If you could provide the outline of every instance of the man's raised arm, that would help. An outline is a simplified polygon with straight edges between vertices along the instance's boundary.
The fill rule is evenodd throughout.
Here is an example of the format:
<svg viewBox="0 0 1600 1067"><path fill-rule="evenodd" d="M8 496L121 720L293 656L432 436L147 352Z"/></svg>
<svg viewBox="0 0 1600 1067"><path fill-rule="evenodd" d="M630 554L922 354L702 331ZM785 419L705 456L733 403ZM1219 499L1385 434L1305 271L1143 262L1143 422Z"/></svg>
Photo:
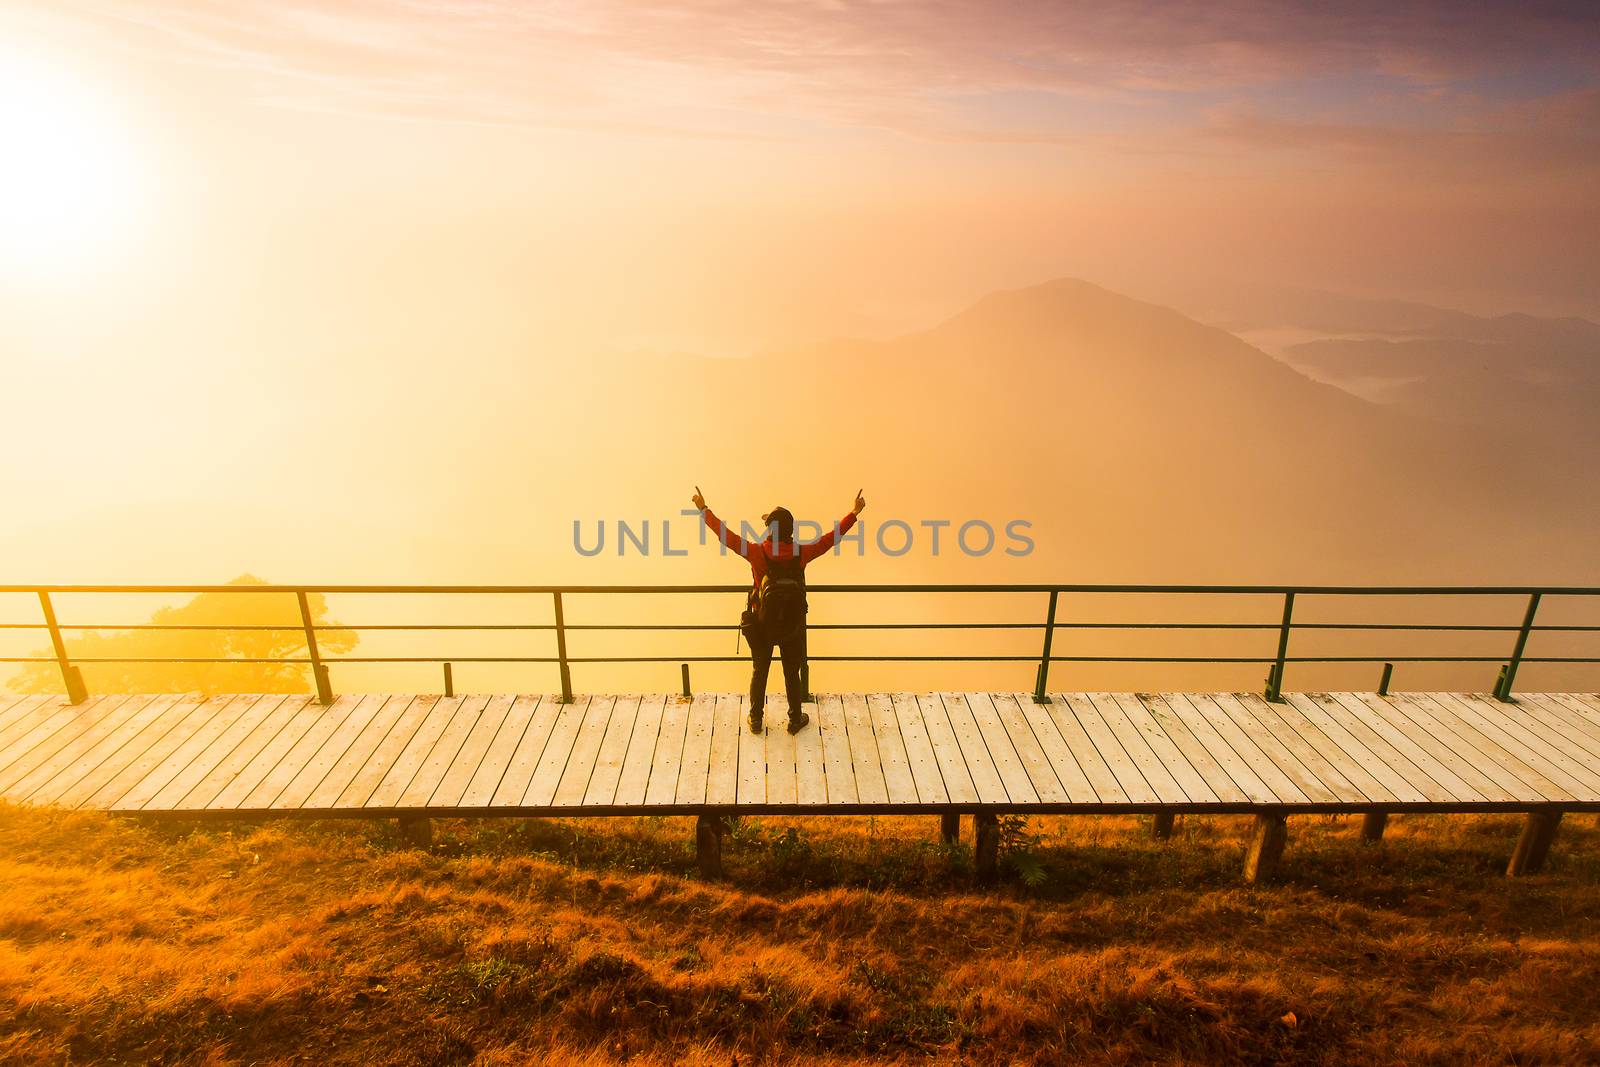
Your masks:
<svg viewBox="0 0 1600 1067"><path fill-rule="evenodd" d="M707 526L716 533L723 544L748 559L752 553L754 546L729 527L712 512L706 504L703 495L697 486L696 491L691 499L695 506L701 511L703 519Z"/></svg>
<svg viewBox="0 0 1600 1067"><path fill-rule="evenodd" d="M816 541L801 548L801 558L803 563L808 563L831 549L834 545L838 536L850 530L853 526L859 513L865 506L864 497L858 492L854 508L832 529L827 531Z"/></svg>

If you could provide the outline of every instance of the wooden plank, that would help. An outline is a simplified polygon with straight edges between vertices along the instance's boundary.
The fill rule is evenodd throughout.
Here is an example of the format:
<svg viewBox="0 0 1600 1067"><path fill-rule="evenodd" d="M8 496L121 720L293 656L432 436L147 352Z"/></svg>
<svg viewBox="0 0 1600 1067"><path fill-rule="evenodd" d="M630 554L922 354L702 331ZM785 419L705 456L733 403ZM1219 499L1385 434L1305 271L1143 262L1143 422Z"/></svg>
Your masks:
<svg viewBox="0 0 1600 1067"><path fill-rule="evenodd" d="M669 697L664 707L661 725L651 759L648 784L645 793L645 805L651 807L662 807L674 804L676 799L692 702L679 697Z"/></svg>
<svg viewBox="0 0 1600 1067"><path fill-rule="evenodd" d="M111 700L101 705L97 713L74 720L47 743L36 746L28 755L12 764L0 777L0 792L20 802L60 774L76 768L79 774L88 769L79 763L102 742L108 739L124 740L137 729L127 726L137 713L155 700L153 695L138 695L119 700Z"/></svg>
<svg viewBox="0 0 1600 1067"><path fill-rule="evenodd" d="M1541 777L1521 765L1466 725L1453 721L1446 711L1432 702L1413 693L1390 693L1387 699L1392 707L1480 772L1514 799L1540 803L1548 799L1535 783L1543 781Z"/></svg>
<svg viewBox="0 0 1600 1067"><path fill-rule="evenodd" d="M104 708L116 706L128 698L122 696L100 696L91 698L82 705L45 704L10 728L12 739L0 744L0 778L6 778L13 767L19 767L18 778L32 768L33 763L46 758L60 746L51 744L52 739L87 727Z"/></svg>
<svg viewBox="0 0 1600 1067"><path fill-rule="evenodd" d="M1436 715L1456 730L1469 729L1477 735L1479 747L1497 758L1540 792L1553 800L1573 800L1578 798L1571 790L1574 783L1557 768L1553 767L1494 722L1457 700L1453 694L1426 693L1414 695L1430 701Z"/></svg>
<svg viewBox="0 0 1600 1067"><path fill-rule="evenodd" d="M768 805L792 805L798 803L797 741L795 736L788 733L786 726L774 729L769 727L765 735L765 787ZM804 732L815 734L816 728L814 724L805 728Z"/></svg>
<svg viewBox="0 0 1600 1067"><path fill-rule="evenodd" d="M361 806L365 809L387 809L396 807L431 750L449 725L465 700L464 696L428 698L431 702L425 709L423 717L400 751L394 755L387 770Z"/></svg>
<svg viewBox="0 0 1600 1067"><path fill-rule="evenodd" d="M1088 700L1080 694L1058 694L1049 697L1049 702L1044 708L1057 732L1077 763L1100 803L1127 803L1130 798L1118 774L1103 755L1080 719L1077 704L1081 703L1099 731L1105 726ZM1148 792L1148 787L1107 729L1106 734L1115 750L1116 757L1124 766L1121 772L1131 776L1141 794Z"/></svg>
<svg viewBox="0 0 1600 1067"><path fill-rule="evenodd" d="M1526 703L1530 700L1551 713L1562 717L1572 729L1582 732L1586 740L1585 748L1594 753L1595 747L1586 742L1600 740L1600 713L1595 712L1576 694L1544 693L1524 693L1517 696L1519 702Z"/></svg>
<svg viewBox="0 0 1600 1067"><path fill-rule="evenodd" d="M401 710L394 724L337 798L336 806L347 809L366 808L379 788L393 776L400 777L396 765L415 740L417 734L433 713L440 698L433 695L418 695L409 699ZM397 796L406 783L403 779L389 789L390 795Z"/></svg>
<svg viewBox="0 0 1600 1067"><path fill-rule="evenodd" d="M1199 723L1209 726L1219 740L1244 765L1240 768L1214 748L1219 761L1249 796L1258 796L1263 788L1284 803L1335 802L1336 796L1276 738L1239 709L1237 719L1207 694L1167 694L1167 705L1182 716L1188 710L1185 720L1197 737L1203 737ZM1244 725L1254 732L1247 734Z"/></svg>
<svg viewBox="0 0 1600 1067"><path fill-rule="evenodd" d="M115 771L98 774L101 767L131 745L140 744L139 738L146 736L146 731L182 700L181 694L165 694L151 699L112 731L101 736L53 776L26 794L26 802L34 804L52 804L87 779L102 781ZM136 749L119 767L137 756Z"/></svg>
<svg viewBox="0 0 1600 1067"><path fill-rule="evenodd" d="M1188 801L1195 803L1214 803L1219 800L1201 772L1189 759L1173 738L1139 698L1137 694L1121 693L1112 695L1118 706L1173 779ZM1215 763L1196 746L1198 755L1205 758L1208 767L1215 768Z"/></svg>
<svg viewBox="0 0 1600 1067"><path fill-rule="evenodd" d="M1394 709L1386 698L1377 694L1339 693L1331 695L1354 713L1362 712L1378 719L1390 729L1390 740L1420 767L1459 798L1471 801L1509 801L1510 796L1434 736Z"/></svg>
<svg viewBox="0 0 1600 1067"><path fill-rule="evenodd" d="M290 697L298 707L293 716L262 750L258 757L211 802L215 808L260 810L270 808L273 802L317 754L329 738L337 734L342 724L361 702L360 696L340 697L334 704L325 706L308 697Z"/></svg>
<svg viewBox="0 0 1600 1067"><path fill-rule="evenodd" d="M918 794L904 742L902 738L893 700L889 695L875 693L867 696L866 701L884 780L887 802L896 805L914 805L918 803Z"/></svg>
<svg viewBox="0 0 1600 1067"><path fill-rule="evenodd" d="M713 716L712 739L709 756L706 803L712 805L732 805L736 802L739 771L740 734L747 731L741 697L735 694L722 694L718 698Z"/></svg>
<svg viewBox="0 0 1600 1067"><path fill-rule="evenodd" d="M1258 741L1264 751L1269 751L1269 741L1288 758L1278 757L1285 773L1292 773L1291 759L1317 780L1337 803L1357 804L1370 803L1371 799L1323 755L1322 750L1308 742L1303 735L1277 713L1276 707L1255 694L1216 693L1207 695L1248 736ZM1333 747L1318 733L1318 745ZM1305 782L1302 786L1310 796L1317 796Z"/></svg>
<svg viewBox="0 0 1600 1067"><path fill-rule="evenodd" d="M232 808L281 763L298 741L313 729L326 712L333 712L334 725L360 702L360 697L342 696L328 708L312 702L309 696L291 696L284 699L240 742L182 797L163 799L160 795L151 802L178 809Z"/></svg>
<svg viewBox="0 0 1600 1067"><path fill-rule="evenodd" d="M456 804L464 808L483 808L489 806L502 783L540 703L539 695L506 694L491 701L491 706L501 699L507 702L504 712L498 716L495 731Z"/></svg>
<svg viewBox="0 0 1600 1067"><path fill-rule="evenodd" d="M433 798L451 771L462 748L481 718L490 698L488 694L467 695L459 701L451 718L418 767L411 780L396 802L398 808L421 808L433 806Z"/></svg>
<svg viewBox="0 0 1600 1067"><path fill-rule="evenodd" d="M1335 700L1325 694L1292 693L1285 696L1288 702L1392 791L1403 802L1452 803L1455 799L1451 793L1434 781L1384 739L1354 717Z"/></svg>
<svg viewBox="0 0 1600 1067"><path fill-rule="evenodd" d="M64 696L42 695L41 699L5 727L0 729L0 771L24 754L42 739L53 733L82 713L97 706L105 700L105 696L93 697L81 705L68 705Z"/></svg>
<svg viewBox="0 0 1600 1067"><path fill-rule="evenodd" d="M634 724L620 770L614 803L620 806L638 806L645 803L652 770L651 761L658 744L662 722L669 698L666 694L655 694L640 698Z"/></svg>
<svg viewBox="0 0 1600 1067"><path fill-rule="evenodd" d="M1032 694L1004 694L1006 702L1026 724L1055 781L1061 795L1067 802L1091 804L1097 803L1099 799L1085 771L1053 720L1047 706L1035 703ZM1007 707L1001 707L1001 695L996 695L996 708L1008 715ZM1047 796L1046 790L1039 789L1041 797Z"/></svg>
<svg viewBox="0 0 1600 1067"><path fill-rule="evenodd" d="M610 716L616 702L615 696L592 696L552 802L552 806L576 807L581 805L594 769Z"/></svg>
<svg viewBox="0 0 1600 1067"><path fill-rule="evenodd" d="M0 715L0 751L4 751L5 738L13 725L34 715L42 707L47 704L53 707L64 706L66 697L56 694L39 693L24 696L17 700Z"/></svg>
<svg viewBox="0 0 1600 1067"><path fill-rule="evenodd" d="M944 703L936 693L917 695L917 704L936 757L942 781L950 804L978 802L979 794Z"/></svg>
<svg viewBox="0 0 1600 1067"><path fill-rule="evenodd" d="M871 714L864 694L847 693L843 695L843 712L859 802L865 804L888 804L888 790Z"/></svg>
<svg viewBox="0 0 1600 1067"><path fill-rule="evenodd" d="M974 691L958 694L975 724L985 750L1006 795L1010 803L1038 803L1038 793L1000 715L988 694Z"/></svg>
<svg viewBox="0 0 1600 1067"><path fill-rule="evenodd" d="M1339 780L1352 785L1363 802L1397 802L1397 796L1387 785L1377 779L1289 702L1270 703L1255 693L1236 693L1231 696L1260 720L1270 716L1298 736L1310 750L1316 753L1320 762L1315 768L1320 777L1332 787L1335 783L1329 780L1328 771L1338 775ZM1308 758L1297 750L1297 754L1304 762Z"/></svg>
<svg viewBox="0 0 1600 1067"><path fill-rule="evenodd" d="M623 765L637 720L641 701L640 696L620 696L614 701L597 756L594 770L583 797L584 806L610 806L615 800Z"/></svg>
<svg viewBox="0 0 1600 1067"><path fill-rule="evenodd" d="M1128 717L1111 693L1090 693L1087 698L1121 746L1159 802L1167 804L1181 804L1187 802L1187 796L1177 782L1150 748L1143 735Z"/></svg>
<svg viewBox="0 0 1600 1067"><path fill-rule="evenodd" d="M30 700L37 700L42 702L46 694L0 693L0 730L10 722L13 716L13 709L20 707Z"/></svg>
<svg viewBox="0 0 1600 1067"><path fill-rule="evenodd" d="M679 805L703 805L706 801L713 723L718 701L716 694L695 694L689 708L682 755L675 794L675 803Z"/></svg>
<svg viewBox="0 0 1600 1067"><path fill-rule="evenodd" d="M1067 801L1069 797L1032 725L1020 705L1025 702L1031 704L1031 695L1004 693L987 694L991 706L1007 736L1038 800L1047 803L1059 803ZM1060 741L1058 734L1054 739L1059 745Z"/></svg>
<svg viewBox="0 0 1600 1067"><path fill-rule="evenodd" d="M114 811L162 811L192 789L264 718L286 700L282 693L239 697L237 712L207 723L158 768L110 807ZM236 712L230 704L226 712Z"/></svg>
<svg viewBox="0 0 1600 1067"><path fill-rule="evenodd" d="M767 802L767 741L773 732L771 727L765 727L761 733L753 733L747 727L739 731L738 774L736 802L740 805L759 805ZM742 697L739 710L740 722L744 723L748 715L750 704L748 697ZM787 737L786 725L775 730L777 734Z"/></svg>
<svg viewBox="0 0 1600 1067"><path fill-rule="evenodd" d="M558 713L521 801L523 806L544 808L551 805L579 735L591 698L577 695L572 702L558 705Z"/></svg>
<svg viewBox="0 0 1600 1067"><path fill-rule="evenodd" d="M1009 797L994 761L988 750L977 722L965 698L957 693L942 692L936 695L942 704L958 746L963 764L970 777L980 803L988 805L1009 803Z"/></svg>
<svg viewBox="0 0 1600 1067"><path fill-rule="evenodd" d="M411 695L380 696L380 704L367 721L354 735L345 750L301 806L323 810L337 806L341 795L393 730L397 728L404 712L413 699Z"/></svg>
<svg viewBox="0 0 1600 1067"><path fill-rule="evenodd" d="M1600 791L1600 740L1591 739L1582 719L1558 702L1542 702L1533 694L1524 694L1509 704L1482 698L1468 697L1477 707L1498 709L1500 713L1523 730L1525 743L1554 761L1557 756L1566 762L1557 763L1592 791Z"/></svg>
<svg viewBox="0 0 1600 1067"><path fill-rule="evenodd" d="M926 804L949 802L949 797L945 788L938 760L917 698L908 693L902 692L892 695L891 700L899 733L906 750L910 773L914 782L919 802Z"/></svg>
<svg viewBox="0 0 1600 1067"><path fill-rule="evenodd" d="M1204 775L1219 799L1229 802L1243 801L1258 804L1290 803L1306 799L1301 791L1288 782L1284 794L1276 793L1222 737L1205 717L1176 694L1141 694L1140 699L1177 744L1190 756L1190 761Z"/></svg>
<svg viewBox="0 0 1600 1067"><path fill-rule="evenodd" d="M193 699L182 701L139 735L94 773L63 794L58 802L64 805L96 809L108 807L159 767L209 721L238 699L234 694L201 700Z"/></svg>
<svg viewBox="0 0 1600 1067"><path fill-rule="evenodd" d="M503 731L512 747L505 766L492 786L492 794L484 803L497 807L517 807L522 804L528 788L564 705L552 694L517 696ZM512 726L520 720L520 727Z"/></svg>
<svg viewBox="0 0 1600 1067"><path fill-rule="evenodd" d="M823 758L822 764L826 783L827 803L832 804L853 804L858 802L858 792L841 695L828 693L818 701L819 713L818 718Z"/></svg>
<svg viewBox="0 0 1600 1067"><path fill-rule="evenodd" d="M1293 700L1294 694L1285 694L1283 700L1273 704L1274 711L1346 777L1373 801L1395 803L1425 800L1423 794L1335 724L1324 714L1317 713L1311 718Z"/></svg>
<svg viewBox="0 0 1600 1067"><path fill-rule="evenodd" d="M1582 799L1600 798L1600 771L1585 764L1570 739L1550 729L1514 703L1505 703L1468 694L1451 694L1452 699L1459 705L1471 709L1484 720L1492 722L1526 749L1530 755L1521 757L1532 764L1534 756L1541 762L1535 765L1552 780Z"/></svg>
<svg viewBox="0 0 1600 1067"><path fill-rule="evenodd" d="M810 717L810 723L795 736L797 804L805 805L820 805L828 802L827 784L820 726L821 710L817 703L807 701L801 707Z"/></svg>
<svg viewBox="0 0 1600 1067"><path fill-rule="evenodd" d="M1482 795L1409 738L1406 733L1360 701L1348 702L1329 692L1309 695L1313 702L1355 737L1369 750L1379 754L1387 763L1406 775L1430 800L1445 803L1480 800Z"/></svg>
<svg viewBox="0 0 1600 1067"><path fill-rule="evenodd" d="M459 748L450 759L446 770L426 802L430 808L460 807L464 794L476 775L490 746L497 736L516 698L511 693L482 697L464 704L463 712L475 707L468 731Z"/></svg>
<svg viewBox="0 0 1600 1067"><path fill-rule="evenodd" d="M1569 697L1584 704L1593 711L1598 721L1600 721L1600 694L1594 693L1569 693L1561 695Z"/></svg>

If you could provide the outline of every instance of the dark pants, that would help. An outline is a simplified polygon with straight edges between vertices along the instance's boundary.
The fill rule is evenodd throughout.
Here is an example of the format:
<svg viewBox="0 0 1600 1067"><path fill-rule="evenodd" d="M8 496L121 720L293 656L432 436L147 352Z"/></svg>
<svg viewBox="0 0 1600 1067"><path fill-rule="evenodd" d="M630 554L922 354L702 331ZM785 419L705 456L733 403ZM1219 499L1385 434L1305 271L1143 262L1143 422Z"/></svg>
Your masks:
<svg viewBox="0 0 1600 1067"><path fill-rule="evenodd" d="M761 636L750 642L753 667L750 695L752 711L763 711L770 667L775 644L780 651L790 716L799 714L805 696L801 673L806 659L806 628L803 622L788 635L775 642Z"/></svg>

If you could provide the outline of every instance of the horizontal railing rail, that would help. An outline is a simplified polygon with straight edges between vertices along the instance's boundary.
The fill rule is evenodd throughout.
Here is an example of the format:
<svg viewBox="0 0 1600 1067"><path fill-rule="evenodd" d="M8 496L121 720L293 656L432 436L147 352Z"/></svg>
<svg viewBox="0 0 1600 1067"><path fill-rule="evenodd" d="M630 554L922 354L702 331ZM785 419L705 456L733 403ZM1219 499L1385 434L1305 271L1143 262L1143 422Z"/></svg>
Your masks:
<svg viewBox="0 0 1600 1067"><path fill-rule="evenodd" d="M453 663L550 664L558 666L563 700L572 700L570 669L573 664L682 663L686 694L689 663L740 662L741 655L573 655L566 646L571 632L725 632L737 629L733 623L566 623L563 597L588 595L745 594L748 586L738 585L0 585L0 593L37 595L42 621L0 623L0 630L46 630L52 641L52 656L0 657L0 663L57 663L70 698L80 703L87 694L78 664L227 663L311 666L319 701L332 702L329 664L444 664L447 692ZM1039 654L833 654L808 656L815 662L1023 662L1036 664L1035 699L1045 700L1051 663L1269 664L1264 693L1269 700L1280 700L1285 665L1299 663L1384 663L1382 692L1386 691L1394 663L1502 663L1493 694L1508 701L1521 664L1597 664L1600 657L1527 655L1526 646L1532 633L1600 633L1600 625L1537 624L1534 619L1544 597L1600 597L1600 587L1435 586L1032 584L819 584L808 587L812 594L954 593L1048 594L1044 617L1023 621L818 623L813 630L1041 630L1044 640ZM295 595L300 615L295 623L71 623L58 622L52 597L61 594L202 594ZM551 623L355 623L315 622L307 598L330 594L514 594L551 596L554 619ZM1478 596L1527 598L1521 623L1298 622L1293 618L1297 599L1312 596ZM1262 595L1281 598L1281 617L1274 621L1112 621L1058 619L1062 594ZM69 656L64 634L109 631L225 631L303 634L304 655L264 656ZM324 656L319 649L317 634L414 631L549 632L555 636L554 654L538 656ZM1257 655L1061 655L1052 648L1056 630L1276 631L1276 651ZM1293 632L1294 631L1515 633L1510 655L1291 655L1288 648Z"/></svg>

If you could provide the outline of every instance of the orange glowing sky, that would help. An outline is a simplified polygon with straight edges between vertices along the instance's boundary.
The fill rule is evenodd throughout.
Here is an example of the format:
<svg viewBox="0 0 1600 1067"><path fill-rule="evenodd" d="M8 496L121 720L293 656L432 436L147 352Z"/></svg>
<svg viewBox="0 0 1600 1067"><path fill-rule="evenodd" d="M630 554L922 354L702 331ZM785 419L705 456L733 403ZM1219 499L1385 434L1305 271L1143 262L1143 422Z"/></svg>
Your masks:
<svg viewBox="0 0 1600 1067"><path fill-rule="evenodd" d="M324 515L350 486L391 499L422 490L369 451L390 408L414 411L445 383L452 403L425 429L445 452L472 418L471 384L504 381L507 368L540 368L527 410L583 400L562 394L563 369L600 352L637 351L732 356L838 336L885 336L929 326L987 292L1069 275L1176 305L1198 285L1269 282L1440 302L1474 310L1598 314L1596 188L1600 188L1600 22L1590 5L1393 4L873 3L508 3L143 0L10 1L0 15L0 341L12 400L3 429L12 550L32 574L85 565L63 549L73 518L120 499L123 516L167 516L159 551L114 560L125 570L190 578L196 539L215 500L297 501ZM260 514L226 512L269 547L305 524L262 506ZM222 565L280 575L306 561L263 551ZM694 411L693 383L665 405ZM682 503L677 485L650 508Z"/></svg>

